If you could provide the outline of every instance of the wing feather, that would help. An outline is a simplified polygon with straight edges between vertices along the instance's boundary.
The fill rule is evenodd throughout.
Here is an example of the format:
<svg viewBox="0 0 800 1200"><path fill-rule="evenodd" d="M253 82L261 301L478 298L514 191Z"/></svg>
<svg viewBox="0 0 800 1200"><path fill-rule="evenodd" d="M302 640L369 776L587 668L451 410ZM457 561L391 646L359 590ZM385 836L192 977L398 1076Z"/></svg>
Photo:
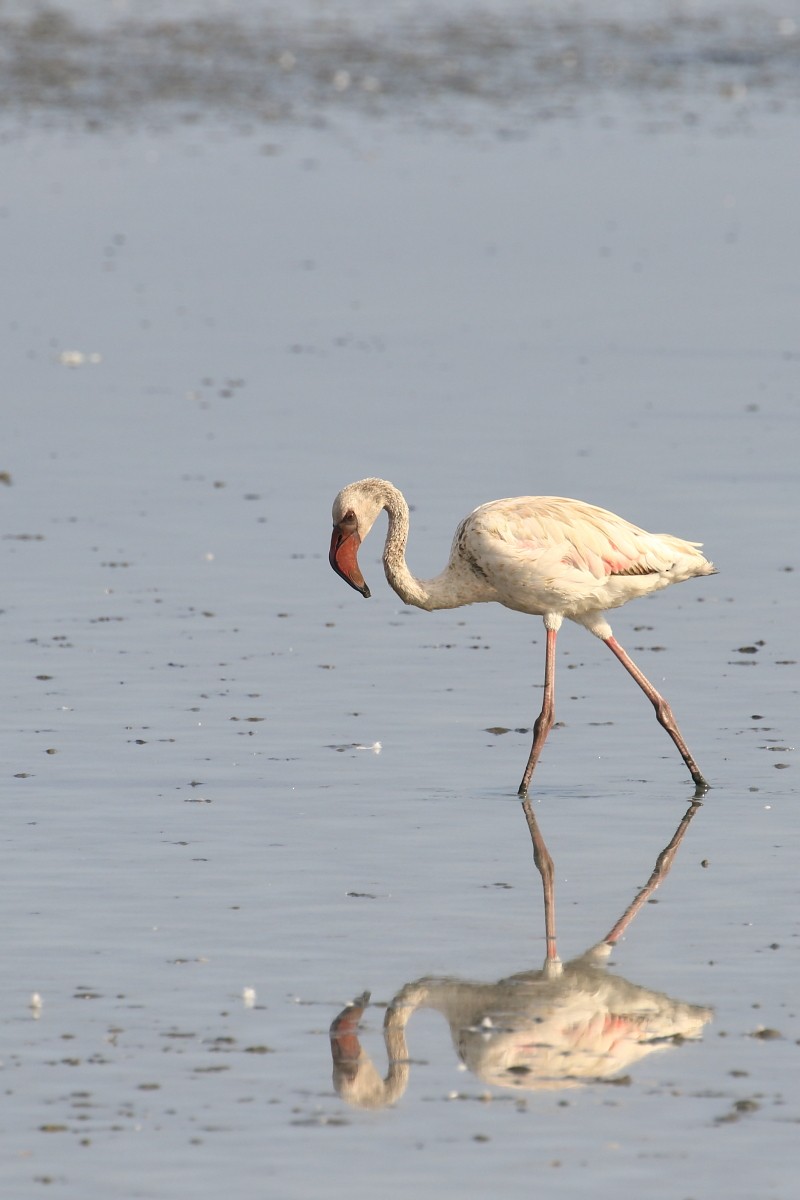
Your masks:
<svg viewBox="0 0 800 1200"><path fill-rule="evenodd" d="M478 508L460 524L455 536L448 571L452 577L463 577L466 590L473 598L496 600L512 609L535 614L560 613L597 631L588 620L637 596L643 596L677 581L714 572L715 568L704 557L696 544L668 535L654 535L597 506L561 497L522 497L491 502Z"/></svg>
<svg viewBox="0 0 800 1200"><path fill-rule="evenodd" d="M619 574L642 575L661 571L668 567L671 555L661 540L604 509L580 502L553 497L498 501L484 506L471 515L477 529L547 570L557 565L588 573L598 580Z"/></svg>

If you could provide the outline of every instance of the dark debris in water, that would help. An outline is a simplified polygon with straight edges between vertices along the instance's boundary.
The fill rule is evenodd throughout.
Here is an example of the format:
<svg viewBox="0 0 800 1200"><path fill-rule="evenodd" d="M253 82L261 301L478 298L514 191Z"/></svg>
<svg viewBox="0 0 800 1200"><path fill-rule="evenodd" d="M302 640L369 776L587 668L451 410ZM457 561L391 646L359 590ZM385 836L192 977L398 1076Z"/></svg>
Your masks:
<svg viewBox="0 0 800 1200"><path fill-rule="evenodd" d="M761 1106L759 1102L754 1099L747 1098L735 1101L729 1111L716 1118L715 1124L727 1124L736 1122L746 1115L751 1114L759 1110Z"/></svg>
<svg viewBox="0 0 800 1200"><path fill-rule="evenodd" d="M599 99L625 92L665 105L672 96L712 97L730 107L744 107L756 96L769 96L771 103L796 102L800 93L800 25L789 18L780 21L754 3L728 7L721 1L715 10L694 13L688 5L620 16L581 7L510 6L503 12L475 7L458 17L419 6L398 11L384 5L357 18L264 9L250 19L233 11L209 18L151 19L128 16L96 26L84 24L56 6L0 17L0 108L19 117L38 113L63 123L76 119L93 129L119 122L193 122L208 116L232 120L320 122L341 111L356 110L377 116L410 114L423 121L460 127L481 108L502 116L501 125L510 136L515 123L549 119L595 108Z"/></svg>

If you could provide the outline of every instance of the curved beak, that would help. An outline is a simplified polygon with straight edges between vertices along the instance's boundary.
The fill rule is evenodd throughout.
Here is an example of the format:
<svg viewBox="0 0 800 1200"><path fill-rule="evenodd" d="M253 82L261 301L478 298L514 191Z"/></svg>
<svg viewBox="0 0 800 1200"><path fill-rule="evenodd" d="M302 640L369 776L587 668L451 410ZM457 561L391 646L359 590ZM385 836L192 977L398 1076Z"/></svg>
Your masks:
<svg viewBox="0 0 800 1200"><path fill-rule="evenodd" d="M334 1020L330 1028L330 1036L333 1061L338 1068L346 1072L348 1078L354 1078L357 1073L357 1064L362 1055L362 1050L358 1037L359 1025L370 997L368 991L342 1011Z"/></svg>
<svg viewBox="0 0 800 1200"><path fill-rule="evenodd" d="M361 541L354 522L343 521L334 527L330 546L329 561L334 571L365 598L369 598L371 594L360 570L357 558L357 551Z"/></svg>

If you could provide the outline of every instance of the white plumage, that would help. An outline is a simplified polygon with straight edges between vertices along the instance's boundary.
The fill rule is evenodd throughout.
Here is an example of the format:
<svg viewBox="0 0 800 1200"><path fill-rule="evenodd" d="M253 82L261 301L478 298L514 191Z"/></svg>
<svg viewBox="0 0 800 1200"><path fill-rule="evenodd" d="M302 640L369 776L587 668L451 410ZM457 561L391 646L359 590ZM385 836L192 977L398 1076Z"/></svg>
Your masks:
<svg viewBox="0 0 800 1200"><path fill-rule="evenodd" d="M427 610L457 607L473 603L495 601L515 610L543 617L547 632L544 703L535 727L532 750L518 794L524 795L554 716L555 637L564 617L583 625L608 645L652 701L658 719L675 742L698 788L708 787L681 736L668 705L613 637L604 613L633 599L695 576L713 574L715 569L695 544L669 535L652 535L604 509L580 501L556 497L519 497L493 501L476 508L457 528L446 569L433 579L421 581L411 574L404 559L409 527L409 508L401 492L385 480L370 478L346 486L334 500L330 562L335 571L366 598L370 595L357 561L357 549L382 509L388 512L389 524L384 551L384 567L389 584L405 602Z"/></svg>

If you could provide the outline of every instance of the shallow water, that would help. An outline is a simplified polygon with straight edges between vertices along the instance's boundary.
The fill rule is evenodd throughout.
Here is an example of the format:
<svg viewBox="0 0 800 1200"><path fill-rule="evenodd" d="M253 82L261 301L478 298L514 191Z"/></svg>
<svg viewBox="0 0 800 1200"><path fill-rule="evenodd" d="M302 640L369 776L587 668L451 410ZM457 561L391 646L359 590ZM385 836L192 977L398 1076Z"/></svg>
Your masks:
<svg viewBox="0 0 800 1200"><path fill-rule="evenodd" d="M390 101L381 116L330 103L324 129L305 122L153 121L136 109L92 132L39 106L7 114L0 154L6 303L0 619L6 692L3 1194L200 1198L233 1183L242 1196L524 1195L543 1174L551 1197L793 1197L797 1187L798 1055L796 869L798 304L796 220L798 116L777 83L733 109L721 92L696 94L686 79L661 99L625 85L595 114L588 91L574 115L530 122L482 97L454 133L449 97L433 123ZM382 579L380 527L361 551L373 598L365 605L327 567L331 500L342 484L371 473L392 478L413 504L409 563L423 577L442 567L457 520L477 504L498 496L547 492L588 498L648 528L702 541L720 571L614 613L614 633L668 697L711 789L686 830L669 874L614 948L608 972L635 988L601 1026L618 1037L615 1085L569 1060L565 1085L526 1066L498 1079L484 1064L495 1030L517 1032L519 986L535 991L545 949L541 886L516 793L541 695L542 623L490 606L430 614L404 608ZM643 699L598 641L574 627L559 635L558 720L534 779L534 811L554 860L560 958L573 961L605 937L646 882L693 796L683 765ZM406 1009L409 1072L391 1107L364 1111L334 1090L329 1026L348 1002L370 991L358 1042L383 1076L385 1005L421 980L435 981L441 1010ZM656 992L701 1015L687 1041L646 1025L654 1052L625 1065L635 1014ZM453 1001L466 1070L441 1014ZM543 1010L531 1006L522 1040L530 1053Z"/></svg>

